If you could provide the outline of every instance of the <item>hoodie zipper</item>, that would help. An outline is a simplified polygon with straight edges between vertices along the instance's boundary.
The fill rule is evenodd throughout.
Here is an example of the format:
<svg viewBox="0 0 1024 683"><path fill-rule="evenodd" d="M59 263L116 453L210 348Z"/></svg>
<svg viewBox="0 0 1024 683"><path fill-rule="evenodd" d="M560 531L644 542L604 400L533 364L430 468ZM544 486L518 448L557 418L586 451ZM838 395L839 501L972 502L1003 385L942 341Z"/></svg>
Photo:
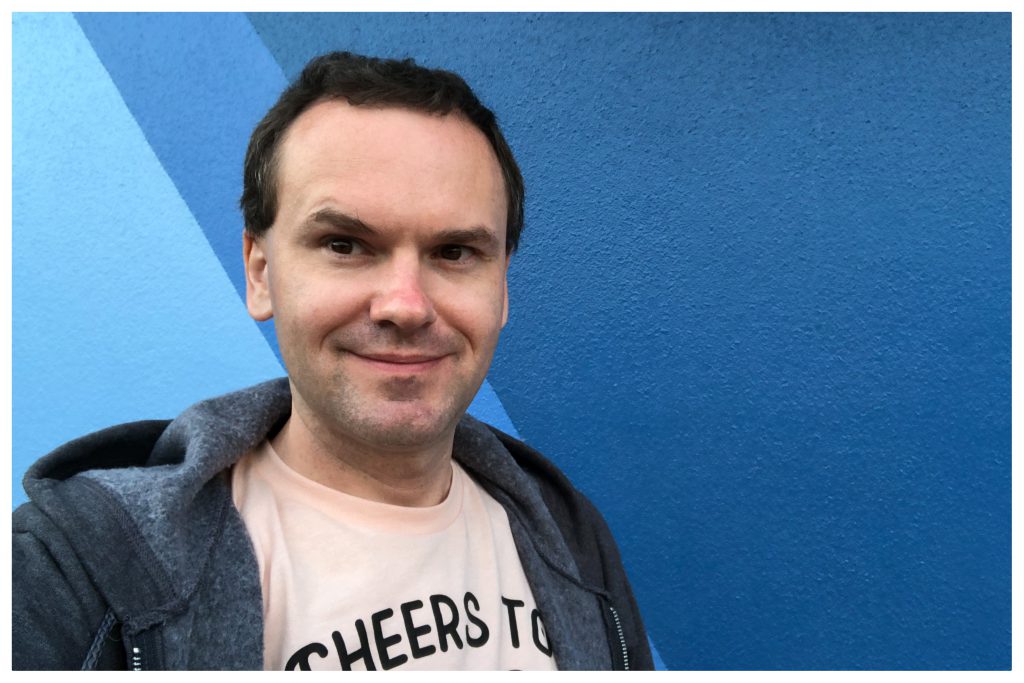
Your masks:
<svg viewBox="0 0 1024 683"><path fill-rule="evenodd" d="M623 670L630 671L629 664L628 651L620 619L617 612L614 607L609 604L608 607L613 618L621 649L623 666Z"/></svg>
<svg viewBox="0 0 1024 683"><path fill-rule="evenodd" d="M142 654L140 648L137 646L132 646L131 651L131 656L130 667L132 671L143 671L142 658Z"/></svg>
<svg viewBox="0 0 1024 683"><path fill-rule="evenodd" d="M128 657L127 665L130 670L135 671L161 670L165 668L164 662L160 656L162 645L157 631L151 628L135 634L129 639L125 638L125 646Z"/></svg>

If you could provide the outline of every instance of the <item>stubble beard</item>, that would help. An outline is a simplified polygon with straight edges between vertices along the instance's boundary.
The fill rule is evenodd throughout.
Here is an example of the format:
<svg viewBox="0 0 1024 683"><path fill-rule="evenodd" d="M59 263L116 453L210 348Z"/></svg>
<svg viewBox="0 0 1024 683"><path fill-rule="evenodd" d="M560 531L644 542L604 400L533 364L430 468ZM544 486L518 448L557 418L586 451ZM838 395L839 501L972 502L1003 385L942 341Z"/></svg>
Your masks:
<svg viewBox="0 0 1024 683"><path fill-rule="evenodd" d="M452 385L451 391L432 401L428 396L430 387L422 379L414 377L386 378L364 389L342 370L335 370L326 383L322 377L306 377L311 380L298 387L303 399L314 418L311 428L315 425L328 433L313 435L320 439L330 436L335 443L354 440L373 449L399 451L414 451L449 437L480 386L470 386L474 380L467 378Z"/></svg>
<svg viewBox="0 0 1024 683"><path fill-rule="evenodd" d="M325 345L331 352L323 356L324 346L307 355L286 353L291 344L281 344L281 350L293 389L299 396L293 396L293 409L303 410L302 419L314 438L329 449L342 448L347 444L380 451L414 452L450 438L454 430L485 378L497 340L496 336L482 363L471 362L469 345L443 337L396 338L370 327L343 331ZM367 377L347 366L349 349L393 349L401 347L447 355L443 376L434 371L425 376Z"/></svg>

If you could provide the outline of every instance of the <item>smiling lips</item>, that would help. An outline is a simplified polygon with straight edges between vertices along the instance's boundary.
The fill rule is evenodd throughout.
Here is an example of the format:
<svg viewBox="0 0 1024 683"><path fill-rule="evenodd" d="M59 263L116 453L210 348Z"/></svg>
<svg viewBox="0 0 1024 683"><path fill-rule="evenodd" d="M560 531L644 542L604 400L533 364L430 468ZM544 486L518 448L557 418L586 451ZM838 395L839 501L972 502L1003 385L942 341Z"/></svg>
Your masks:
<svg viewBox="0 0 1024 683"><path fill-rule="evenodd" d="M373 353L365 354L349 352L355 357L375 368L390 373L414 374L432 369L438 365L447 355L423 354L383 353Z"/></svg>

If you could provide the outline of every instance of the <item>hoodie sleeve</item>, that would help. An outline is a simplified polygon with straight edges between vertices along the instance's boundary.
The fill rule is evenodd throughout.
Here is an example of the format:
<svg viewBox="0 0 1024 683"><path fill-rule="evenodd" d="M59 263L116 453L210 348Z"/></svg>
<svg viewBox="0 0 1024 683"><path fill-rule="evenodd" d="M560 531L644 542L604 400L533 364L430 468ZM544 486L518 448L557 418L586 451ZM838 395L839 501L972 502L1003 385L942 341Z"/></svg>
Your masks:
<svg viewBox="0 0 1024 683"><path fill-rule="evenodd" d="M28 503L15 510L13 521L12 568L12 666L14 670L80 670L104 621L108 609L61 531L32 504ZM124 656L119 648L104 647L104 658L98 662L100 668L117 667L116 656ZM116 628L109 635L116 637Z"/></svg>

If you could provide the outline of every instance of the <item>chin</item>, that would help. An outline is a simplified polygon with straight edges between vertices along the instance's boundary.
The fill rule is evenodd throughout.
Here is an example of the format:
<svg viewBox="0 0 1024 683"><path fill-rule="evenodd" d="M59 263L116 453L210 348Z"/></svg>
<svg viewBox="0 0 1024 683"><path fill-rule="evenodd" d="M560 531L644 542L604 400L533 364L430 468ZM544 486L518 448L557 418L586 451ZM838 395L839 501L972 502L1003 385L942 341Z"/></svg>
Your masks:
<svg viewBox="0 0 1024 683"><path fill-rule="evenodd" d="M357 416L350 416L346 428L363 442L380 448L403 449L415 449L448 437L452 432L459 417L450 410L440 410L435 406L416 405L415 402L396 402L392 401Z"/></svg>

